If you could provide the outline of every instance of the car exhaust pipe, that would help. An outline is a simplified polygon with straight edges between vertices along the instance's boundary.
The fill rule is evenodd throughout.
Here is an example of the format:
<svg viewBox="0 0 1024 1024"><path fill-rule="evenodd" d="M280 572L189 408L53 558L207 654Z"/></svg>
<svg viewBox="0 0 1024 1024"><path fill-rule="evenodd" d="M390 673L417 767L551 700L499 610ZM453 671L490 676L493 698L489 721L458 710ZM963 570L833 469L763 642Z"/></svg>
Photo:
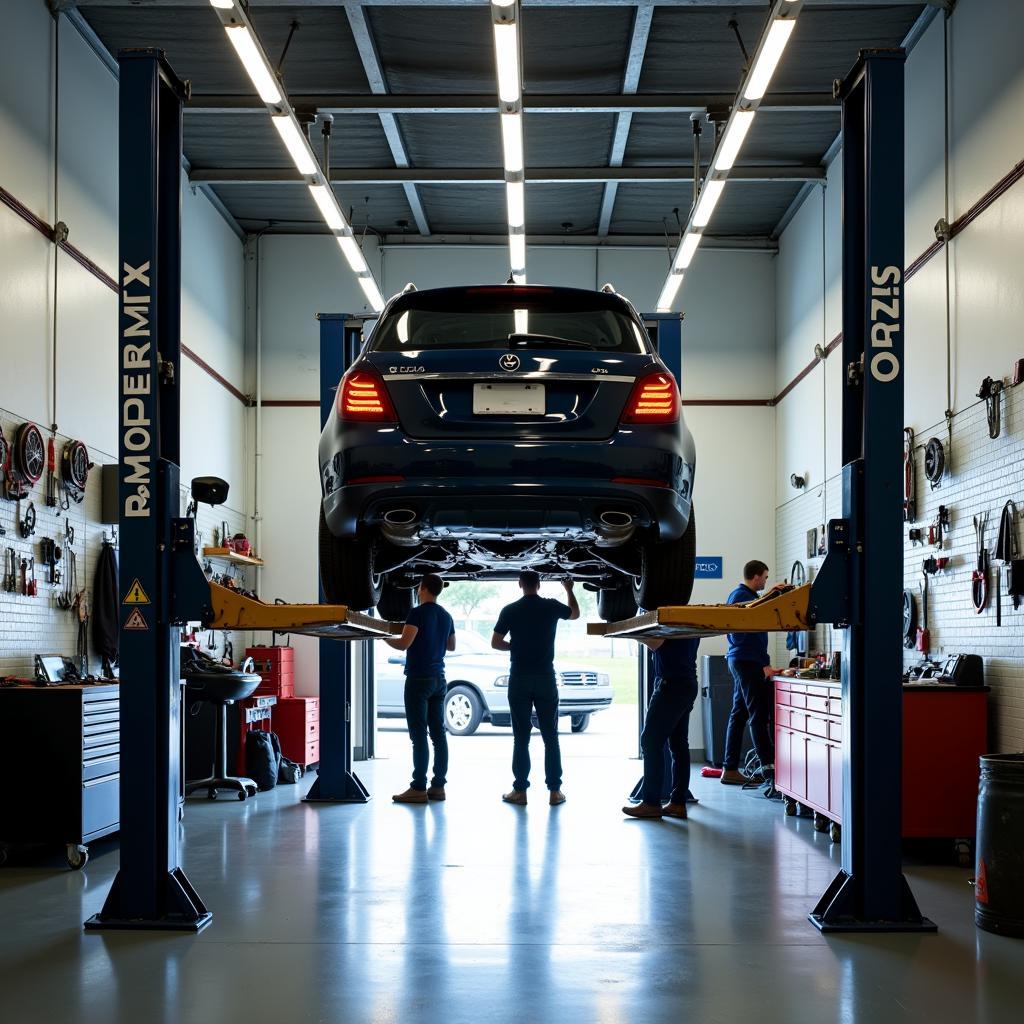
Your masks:
<svg viewBox="0 0 1024 1024"><path fill-rule="evenodd" d="M597 546L602 547L612 547L621 545L630 540L636 530L636 525L634 517L627 513L613 510L608 510L601 513L599 517L599 524L597 528L598 535Z"/></svg>
<svg viewBox="0 0 1024 1024"><path fill-rule="evenodd" d="M384 513L381 529L383 536L391 543L397 546L409 547L416 546L419 542L418 529L419 517L413 509L394 509Z"/></svg>

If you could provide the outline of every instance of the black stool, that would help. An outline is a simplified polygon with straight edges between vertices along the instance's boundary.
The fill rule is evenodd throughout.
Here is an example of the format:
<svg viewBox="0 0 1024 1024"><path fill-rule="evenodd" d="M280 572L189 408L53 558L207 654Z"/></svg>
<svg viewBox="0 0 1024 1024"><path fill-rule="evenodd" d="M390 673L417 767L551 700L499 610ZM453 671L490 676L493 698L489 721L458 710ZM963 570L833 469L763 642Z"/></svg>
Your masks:
<svg viewBox="0 0 1024 1024"><path fill-rule="evenodd" d="M261 678L258 674L242 672L196 672L186 675L187 697L191 700L202 700L216 705L215 750L214 774L208 778L186 782L186 797L198 790L207 789L208 799L216 799L220 788L236 791L238 800L245 800L249 794L254 795L258 789L257 785L251 778L230 776L227 770L227 706L237 701L248 698L260 684Z"/></svg>

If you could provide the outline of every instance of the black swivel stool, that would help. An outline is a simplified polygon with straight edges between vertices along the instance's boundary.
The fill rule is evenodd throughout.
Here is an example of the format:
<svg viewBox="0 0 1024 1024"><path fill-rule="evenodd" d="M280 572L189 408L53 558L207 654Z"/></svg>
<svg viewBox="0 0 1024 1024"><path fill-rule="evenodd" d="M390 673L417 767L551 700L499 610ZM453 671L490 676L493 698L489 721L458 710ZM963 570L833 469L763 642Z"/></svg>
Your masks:
<svg viewBox="0 0 1024 1024"><path fill-rule="evenodd" d="M208 799L216 799L219 788L236 791L238 800L245 800L248 795L255 795L258 789L257 785L251 778L230 776L227 771L227 707L234 702L248 698L260 684L261 676L255 673L231 671L191 672L186 675L187 699L206 701L216 705L216 721L214 774L206 779L187 781L186 786L186 797L198 790L207 789Z"/></svg>

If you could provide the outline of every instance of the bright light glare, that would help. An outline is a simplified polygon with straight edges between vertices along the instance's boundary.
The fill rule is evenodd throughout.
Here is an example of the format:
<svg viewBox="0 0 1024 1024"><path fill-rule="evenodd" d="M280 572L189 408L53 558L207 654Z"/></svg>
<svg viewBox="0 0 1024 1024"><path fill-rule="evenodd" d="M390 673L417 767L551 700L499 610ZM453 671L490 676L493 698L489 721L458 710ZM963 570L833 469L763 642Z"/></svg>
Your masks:
<svg viewBox="0 0 1024 1024"><path fill-rule="evenodd" d="M341 213L328 188L321 185L310 185L309 190L317 204L328 226L333 230L342 230L346 225Z"/></svg>
<svg viewBox="0 0 1024 1024"><path fill-rule="evenodd" d="M729 170L733 167L740 148L751 126L756 112L752 110L741 110L734 113L724 136L718 148L714 164L715 169L721 171Z"/></svg>
<svg viewBox="0 0 1024 1024"><path fill-rule="evenodd" d="M510 228L520 228L525 226L525 187L523 182L508 182L506 186L507 198L507 212L508 224Z"/></svg>
<svg viewBox="0 0 1024 1024"><path fill-rule="evenodd" d="M272 116L272 121L287 148L299 172L304 175L311 175L317 173L317 166L307 143L290 117L286 115Z"/></svg>
<svg viewBox="0 0 1024 1024"><path fill-rule="evenodd" d="M400 343L405 344L409 342L408 328L409 312L407 311L400 316L397 326L397 332Z"/></svg>
<svg viewBox="0 0 1024 1024"><path fill-rule="evenodd" d="M248 28L244 26L224 27L228 38L234 48L260 97L266 103L275 104L281 102L281 94L276 82Z"/></svg>
<svg viewBox="0 0 1024 1024"><path fill-rule="evenodd" d="M522 114L501 114L501 124L504 154L504 167L507 172L516 173L523 171L524 165L522 127Z"/></svg>
<svg viewBox="0 0 1024 1024"><path fill-rule="evenodd" d="M689 232L685 236L678 250L673 267L673 272L680 272L686 269L692 260L702 238L701 232Z"/></svg>
<svg viewBox="0 0 1024 1024"><path fill-rule="evenodd" d="M378 312L382 310L384 306L384 302L383 297L373 277L371 276L360 276L357 280L368 300L371 307Z"/></svg>
<svg viewBox="0 0 1024 1024"><path fill-rule="evenodd" d="M509 238L510 266L513 271L521 271L525 270L526 256L525 235L521 234L511 234Z"/></svg>
<svg viewBox="0 0 1024 1024"><path fill-rule="evenodd" d="M704 185L700 192L692 223L694 228L702 228L707 225L718 202L725 185L725 180L706 180Z"/></svg>
<svg viewBox="0 0 1024 1024"><path fill-rule="evenodd" d="M525 285L527 282L525 271L521 272L513 271L511 275L513 284L518 285Z"/></svg>
<svg viewBox="0 0 1024 1024"><path fill-rule="evenodd" d="M774 20L764 44L748 77L743 97L748 100L759 100L764 96L773 75L795 26L795 18Z"/></svg>
<svg viewBox="0 0 1024 1024"><path fill-rule="evenodd" d="M683 273L672 272L667 278L657 303L657 312L670 312L674 301L683 280Z"/></svg>
<svg viewBox="0 0 1024 1024"><path fill-rule="evenodd" d="M524 334L528 333L529 327L529 309L514 309L515 334Z"/></svg>
<svg viewBox="0 0 1024 1024"><path fill-rule="evenodd" d="M353 236L349 235L338 235L337 240L345 258L354 272L361 273L368 269L365 259L359 246Z"/></svg>
<svg viewBox="0 0 1024 1024"><path fill-rule="evenodd" d="M234 0L210 0L211 6L217 9L229 10L234 8Z"/></svg>
<svg viewBox="0 0 1024 1024"><path fill-rule="evenodd" d="M497 7L507 7L512 6L515 2L515 0L492 0L493 5Z"/></svg>
<svg viewBox="0 0 1024 1024"><path fill-rule="evenodd" d="M519 68L519 54L518 33L516 24L507 22L500 23L494 22L493 29L497 69L498 91L500 100L505 103L515 103L520 99L521 91Z"/></svg>

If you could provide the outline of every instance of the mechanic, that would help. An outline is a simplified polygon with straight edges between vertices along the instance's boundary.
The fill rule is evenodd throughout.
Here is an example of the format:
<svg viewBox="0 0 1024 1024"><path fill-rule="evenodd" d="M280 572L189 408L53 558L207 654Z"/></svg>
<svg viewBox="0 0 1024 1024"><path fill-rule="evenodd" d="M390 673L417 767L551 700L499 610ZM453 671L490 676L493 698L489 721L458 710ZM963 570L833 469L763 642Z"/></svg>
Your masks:
<svg viewBox="0 0 1024 1024"><path fill-rule="evenodd" d="M698 693L696 660L699 638L675 639L650 638L638 641L654 652L655 690L648 705L641 740L644 764L644 771L641 803L622 807L623 813L631 817L657 819L664 816L687 819L686 798L689 790L690 764L689 739L689 717ZM668 741L672 763L672 787L668 804L663 806L661 800L664 781L664 744Z"/></svg>
<svg viewBox="0 0 1024 1024"><path fill-rule="evenodd" d="M775 670L770 667L767 632L728 634L727 664L734 681L733 703L728 723L721 783L729 785L741 785L751 781L738 770L744 726L749 722L752 742L766 779L774 776L774 745L771 733L771 718L773 695L770 679ZM740 604L756 600L766 584L769 573L768 566L761 560L750 560L744 566L744 582L736 587L728 597L727 604ZM777 584L769 593L779 588Z"/></svg>
<svg viewBox="0 0 1024 1024"><path fill-rule="evenodd" d="M413 776L409 789L392 797L395 803L425 804L430 800L444 801L448 758L447 738L443 715L446 686L444 655L455 650L456 640L452 616L436 601L445 585L439 575L427 574L422 578L418 591L418 605L410 611L400 637L385 638L385 643L397 650L406 651L404 699L408 732L413 746ZM429 759L428 734L433 747L433 775L428 789L427 782Z"/></svg>
<svg viewBox="0 0 1024 1024"><path fill-rule="evenodd" d="M549 805L555 806L566 802L561 790L562 770L558 734L558 693L554 664L554 644L558 621L579 619L580 611L571 580L562 581L569 605L539 596L540 575L532 570L523 570L518 578L523 597L502 609L492 635L491 645L495 650L511 652L508 696L514 739L512 768L514 777L513 791L503 795L503 801L518 805L526 805L530 766L529 745L534 708L545 747L545 780L549 793ZM503 639L510 633L510 641Z"/></svg>

